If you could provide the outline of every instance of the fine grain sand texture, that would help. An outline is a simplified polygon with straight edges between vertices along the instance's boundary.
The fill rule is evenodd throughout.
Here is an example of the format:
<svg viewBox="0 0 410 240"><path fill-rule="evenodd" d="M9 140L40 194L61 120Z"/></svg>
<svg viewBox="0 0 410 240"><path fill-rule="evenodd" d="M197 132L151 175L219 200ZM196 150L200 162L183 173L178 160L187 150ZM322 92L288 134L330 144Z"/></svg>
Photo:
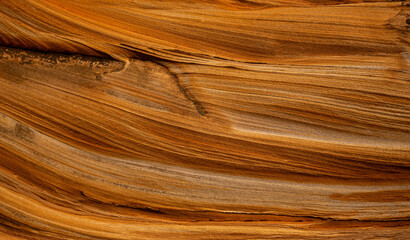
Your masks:
<svg viewBox="0 0 410 240"><path fill-rule="evenodd" d="M405 1L361 0L26 0L0 0L0 240L42 239L253 239L409 239L410 233L410 3Z"/></svg>

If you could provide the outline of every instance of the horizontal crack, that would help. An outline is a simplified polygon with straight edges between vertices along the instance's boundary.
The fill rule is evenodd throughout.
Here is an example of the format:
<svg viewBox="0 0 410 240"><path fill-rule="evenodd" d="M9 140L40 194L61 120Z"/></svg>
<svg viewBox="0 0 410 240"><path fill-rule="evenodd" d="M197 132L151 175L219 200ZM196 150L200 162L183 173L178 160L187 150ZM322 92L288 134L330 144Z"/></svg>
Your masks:
<svg viewBox="0 0 410 240"><path fill-rule="evenodd" d="M306 218L319 220L326 221L347 222L352 222L350 221L359 222L368 222L366 223L375 222L379 223L388 222L403 222L410 221L410 218L400 219L394 219L374 220L364 220L352 218L350 219L341 219L329 217L310 216L304 215L288 215L284 214L268 213L261 213L241 212L233 212L213 211L193 211L191 212L216 213L227 214L248 215L266 215L282 217L302 218Z"/></svg>

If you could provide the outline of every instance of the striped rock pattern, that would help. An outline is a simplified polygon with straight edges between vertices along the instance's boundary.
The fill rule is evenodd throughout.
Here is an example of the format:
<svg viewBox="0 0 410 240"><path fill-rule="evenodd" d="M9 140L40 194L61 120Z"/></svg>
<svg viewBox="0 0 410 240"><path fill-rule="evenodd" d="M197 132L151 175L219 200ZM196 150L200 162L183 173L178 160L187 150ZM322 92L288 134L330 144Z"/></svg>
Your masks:
<svg viewBox="0 0 410 240"><path fill-rule="evenodd" d="M162 0L71 0L0 0L0 239L406 239L410 234L410 80L409 3L404 1L318 0Z"/></svg>

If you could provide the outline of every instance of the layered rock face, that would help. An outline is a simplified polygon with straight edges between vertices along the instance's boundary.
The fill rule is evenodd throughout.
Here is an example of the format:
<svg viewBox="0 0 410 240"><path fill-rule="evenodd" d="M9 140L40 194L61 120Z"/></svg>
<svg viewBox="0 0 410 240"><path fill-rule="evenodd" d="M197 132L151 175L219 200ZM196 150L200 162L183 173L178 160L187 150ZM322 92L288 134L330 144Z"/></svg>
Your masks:
<svg viewBox="0 0 410 240"><path fill-rule="evenodd" d="M409 28L410 3L402 1L237 0L86 0L0 0L0 239L406 239L410 234L410 60Z"/></svg>

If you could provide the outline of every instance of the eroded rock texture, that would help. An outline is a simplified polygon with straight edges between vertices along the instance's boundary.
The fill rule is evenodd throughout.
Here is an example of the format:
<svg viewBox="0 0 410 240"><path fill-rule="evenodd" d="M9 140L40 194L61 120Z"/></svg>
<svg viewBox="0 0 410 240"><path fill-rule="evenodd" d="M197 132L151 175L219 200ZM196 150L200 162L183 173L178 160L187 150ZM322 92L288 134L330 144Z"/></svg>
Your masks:
<svg viewBox="0 0 410 240"><path fill-rule="evenodd" d="M0 166L0 239L406 239L410 234L410 100L409 3L401 1L322 0L221 0L217 1L195 0L71 0L0 0Z"/></svg>

